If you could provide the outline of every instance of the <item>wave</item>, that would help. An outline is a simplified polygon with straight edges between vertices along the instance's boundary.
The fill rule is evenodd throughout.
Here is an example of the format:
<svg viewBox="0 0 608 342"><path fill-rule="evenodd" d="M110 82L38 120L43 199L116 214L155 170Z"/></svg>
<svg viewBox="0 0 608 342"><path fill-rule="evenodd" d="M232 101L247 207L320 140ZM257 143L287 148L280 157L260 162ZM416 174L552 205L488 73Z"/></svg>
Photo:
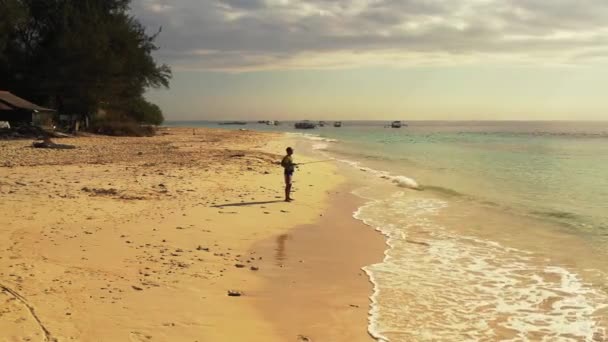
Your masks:
<svg viewBox="0 0 608 342"><path fill-rule="evenodd" d="M317 144L313 144L312 148L322 153L325 157L348 165L358 169L363 172L367 172L374 175L379 178L386 179L390 181L400 187L412 189L417 190L421 190L420 185L413 179L409 177L401 175L393 175L386 171L378 170L363 166L362 167L360 162L346 159L341 159L330 155L324 152L328 146L327 142L338 142L334 139L327 139L323 138L326 142L322 143ZM320 140L318 139L310 139L313 140Z"/></svg>
<svg viewBox="0 0 608 342"><path fill-rule="evenodd" d="M367 167L361 166L360 162L344 159L340 159L330 156L326 156L340 162L344 163L358 169L363 172L367 172L379 178L388 180L400 187L405 188L416 190L421 190L421 188L417 181L412 178L406 176L400 175L393 175L387 171L378 170Z"/></svg>
<svg viewBox="0 0 608 342"><path fill-rule="evenodd" d="M397 185L399 187L417 190L421 190L421 187L415 179L402 175L394 175L387 171L373 169L368 167L362 166L360 162L347 159L338 158L324 153L328 148L330 143L334 143L339 142L339 140L330 138L322 137L317 135L304 133L288 133L288 135L299 137L318 142L312 145L312 149L320 152L329 159L344 163L360 170L360 171L367 172L374 175L379 178L386 179ZM370 156L376 158L378 156Z"/></svg>
<svg viewBox="0 0 608 342"><path fill-rule="evenodd" d="M314 141L333 142L338 142L339 140L331 138L323 137L317 134L306 133L302 133L286 132L285 134L288 136L299 137Z"/></svg>
<svg viewBox="0 0 608 342"><path fill-rule="evenodd" d="M607 295L591 287L575 273L559 265L547 265L547 261L526 251L507 247L495 242L456 234L436 223L434 219L449 205L446 201L430 198L411 197L401 191L384 200L373 199L358 209L352 216L386 235L387 248L383 262L364 267L374 287L368 327L370 334L379 341L485 340L491 335L493 340L591 340L605 333L600 312L608 307Z"/></svg>
<svg viewBox="0 0 608 342"><path fill-rule="evenodd" d="M575 220L581 220L581 216L574 213L562 211L532 211L531 213L534 215L552 218L556 219Z"/></svg>
<svg viewBox="0 0 608 342"><path fill-rule="evenodd" d="M425 190L428 190L440 193L440 194L445 195L451 197L464 197L468 195L465 195L465 194L449 188L438 186L432 186L426 185L422 188Z"/></svg>
<svg viewBox="0 0 608 342"><path fill-rule="evenodd" d="M296 133L288 132L287 135L302 138L316 142L312 145L312 149L315 150L324 150L328 148L329 147L329 143L333 143L338 142L338 141L339 140L330 138L322 137L318 135L306 133Z"/></svg>

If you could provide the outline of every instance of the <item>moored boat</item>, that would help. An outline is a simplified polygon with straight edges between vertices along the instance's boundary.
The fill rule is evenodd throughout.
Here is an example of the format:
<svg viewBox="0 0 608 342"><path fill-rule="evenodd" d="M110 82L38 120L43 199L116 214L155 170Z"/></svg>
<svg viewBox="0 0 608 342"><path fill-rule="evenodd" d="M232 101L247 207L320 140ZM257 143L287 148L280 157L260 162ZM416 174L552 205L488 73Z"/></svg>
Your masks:
<svg viewBox="0 0 608 342"><path fill-rule="evenodd" d="M309 121L303 121L295 123L295 128L298 129L312 129L316 128L316 124Z"/></svg>
<svg viewBox="0 0 608 342"><path fill-rule="evenodd" d="M227 122L220 122L217 124L222 125L246 125L247 123L243 121L229 121Z"/></svg>

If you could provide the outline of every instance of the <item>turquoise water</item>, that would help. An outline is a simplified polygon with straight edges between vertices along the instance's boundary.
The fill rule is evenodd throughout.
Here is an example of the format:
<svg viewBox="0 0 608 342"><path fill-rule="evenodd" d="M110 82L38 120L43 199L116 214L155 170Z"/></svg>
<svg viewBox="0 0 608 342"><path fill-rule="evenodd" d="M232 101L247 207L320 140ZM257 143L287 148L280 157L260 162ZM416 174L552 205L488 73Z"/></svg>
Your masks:
<svg viewBox="0 0 608 342"><path fill-rule="evenodd" d="M542 124L517 125L508 123L489 126L435 126L431 125L410 127L396 130L362 127L324 132L320 135L338 139L341 143L327 147L329 151L389 169L392 173L403 174L416 180L424 188L455 196L465 196L473 200L488 202L566 224L576 229L593 234L608 234L608 124L574 124L541 126Z"/></svg>
<svg viewBox="0 0 608 342"><path fill-rule="evenodd" d="M300 134L311 140L321 159L331 157L350 166L354 173L362 173L366 185L354 192L367 201L353 216L386 235L387 245L384 261L364 268L375 286L370 313L369 330L371 335L380 341L608 341L608 122L414 122L400 129L385 128L382 122L345 122L342 128L326 127L308 131L295 131L287 124L277 127L254 124L221 128L283 131ZM214 123L186 123L192 125L219 127Z"/></svg>

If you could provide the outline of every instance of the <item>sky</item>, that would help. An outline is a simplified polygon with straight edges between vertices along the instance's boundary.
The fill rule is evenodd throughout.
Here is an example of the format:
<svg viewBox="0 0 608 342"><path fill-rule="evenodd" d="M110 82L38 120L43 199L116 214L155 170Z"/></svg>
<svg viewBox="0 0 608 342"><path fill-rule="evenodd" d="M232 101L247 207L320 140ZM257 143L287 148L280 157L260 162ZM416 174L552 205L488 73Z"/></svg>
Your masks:
<svg viewBox="0 0 608 342"><path fill-rule="evenodd" d="M170 90L150 90L146 96L162 108L167 120L300 120L349 120L608 120L608 1L604 0L132 0L132 14L145 25L150 33L158 32L156 59L171 66L173 74Z"/></svg>

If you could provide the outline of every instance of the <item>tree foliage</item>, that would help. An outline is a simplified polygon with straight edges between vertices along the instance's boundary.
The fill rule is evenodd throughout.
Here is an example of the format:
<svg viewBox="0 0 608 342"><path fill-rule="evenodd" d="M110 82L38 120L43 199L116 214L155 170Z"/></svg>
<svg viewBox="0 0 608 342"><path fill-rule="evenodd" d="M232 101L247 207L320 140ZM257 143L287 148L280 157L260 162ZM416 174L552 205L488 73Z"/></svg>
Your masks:
<svg viewBox="0 0 608 342"><path fill-rule="evenodd" d="M166 65L156 63L151 54L158 49L154 42L158 34L148 34L144 26L128 13L130 0L0 0L0 88L9 89L22 96L56 108L61 112L90 114L101 108L113 110L134 115L130 118L140 121L162 123L162 114L157 106L147 103L142 97L147 88L168 87L172 70ZM151 114L142 114L142 110L148 110Z"/></svg>

